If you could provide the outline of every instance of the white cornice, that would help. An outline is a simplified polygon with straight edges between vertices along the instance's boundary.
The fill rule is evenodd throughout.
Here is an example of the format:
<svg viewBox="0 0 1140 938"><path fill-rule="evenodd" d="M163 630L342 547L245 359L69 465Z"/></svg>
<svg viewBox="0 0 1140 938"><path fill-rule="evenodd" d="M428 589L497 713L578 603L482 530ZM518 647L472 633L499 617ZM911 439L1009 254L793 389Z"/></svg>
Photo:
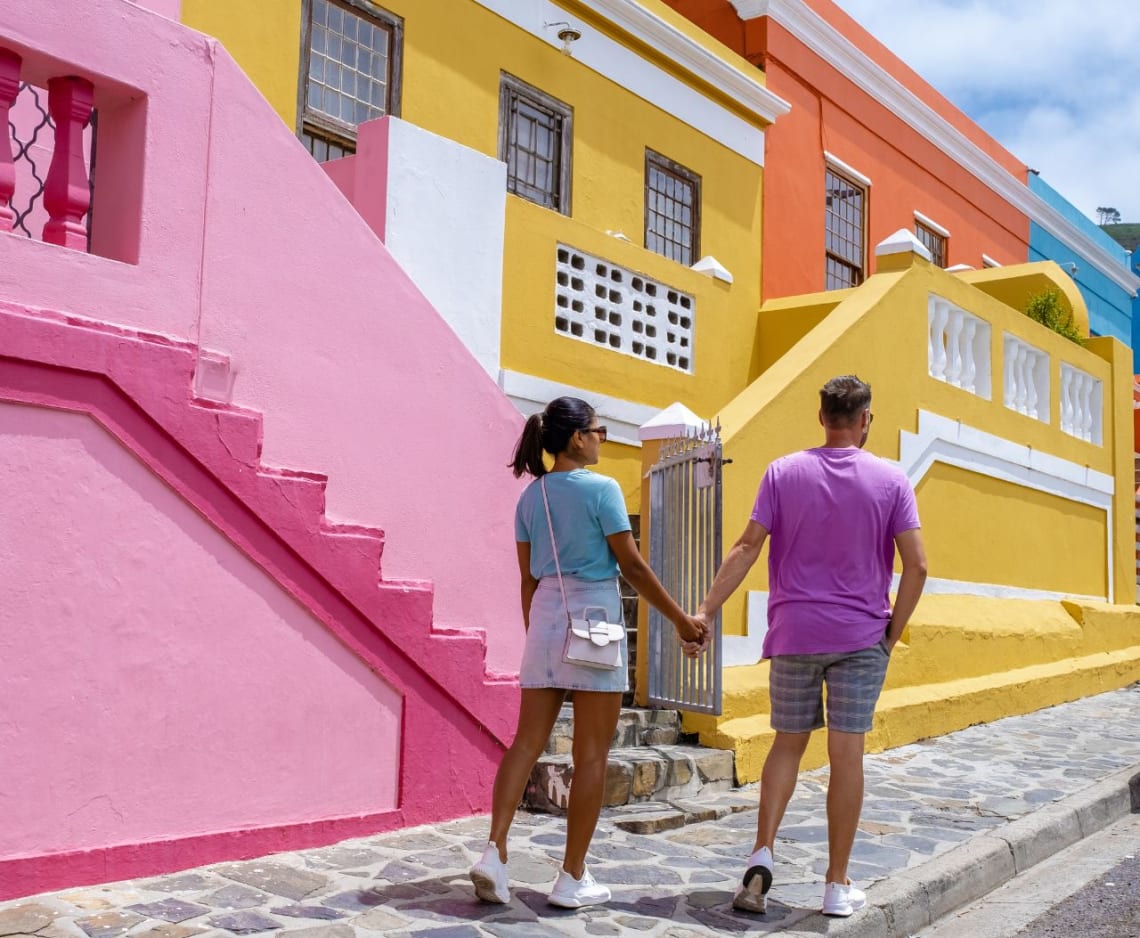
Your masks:
<svg viewBox="0 0 1140 938"><path fill-rule="evenodd" d="M769 15L806 46L929 140L992 190L1079 254L1120 287L1133 294L1140 290L1140 280L1103 248L1030 189L884 69L875 63L837 30L800 0L730 0L742 21Z"/></svg>
<svg viewBox="0 0 1140 938"><path fill-rule="evenodd" d="M701 80L723 92L757 116L770 123L790 111L790 105L766 88L764 84L733 66L670 23L633 0L578 0L582 5L608 20L633 38L659 51Z"/></svg>

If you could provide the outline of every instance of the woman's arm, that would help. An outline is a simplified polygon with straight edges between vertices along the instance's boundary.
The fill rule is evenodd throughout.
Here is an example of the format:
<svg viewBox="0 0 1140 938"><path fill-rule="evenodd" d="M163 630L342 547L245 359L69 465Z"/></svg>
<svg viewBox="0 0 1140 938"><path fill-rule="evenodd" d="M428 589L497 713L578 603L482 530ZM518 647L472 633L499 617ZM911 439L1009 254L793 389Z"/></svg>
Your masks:
<svg viewBox="0 0 1140 938"><path fill-rule="evenodd" d="M521 581L521 604L525 630L529 630L529 614L533 597L538 585L538 580L533 577L530 567L531 546L529 542L517 542L517 550Z"/></svg>
<svg viewBox="0 0 1140 938"><path fill-rule="evenodd" d="M631 532L627 530L608 536L606 539L618 562L622 574L638 593L673 623L681 640L687 643L702 643L706 633L706 626L686 614L661 584L644 558L638 550Z"/></svg>

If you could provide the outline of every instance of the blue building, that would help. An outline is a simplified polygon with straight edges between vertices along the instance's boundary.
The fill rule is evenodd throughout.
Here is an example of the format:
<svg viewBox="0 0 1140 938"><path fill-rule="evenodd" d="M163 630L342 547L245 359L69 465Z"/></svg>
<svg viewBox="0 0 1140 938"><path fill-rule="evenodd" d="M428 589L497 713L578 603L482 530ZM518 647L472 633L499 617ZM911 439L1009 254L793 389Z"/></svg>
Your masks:
<svg viewBox="0 0 1140 938"><path fill-rule="evenodd" d="M1132 348L1135 359L1140 339L1140 280L1132 266L1133 256L1035 173L1029 172L1029 189L1045 203L1049 211L1054 212L1076 229L1075 236L1064 242L1048 230L1031 214L1030 218L1029 261L1053 260L1070 273L1079 288L1089 310L1090 330L1097 335L1113 336Z"/></svg>

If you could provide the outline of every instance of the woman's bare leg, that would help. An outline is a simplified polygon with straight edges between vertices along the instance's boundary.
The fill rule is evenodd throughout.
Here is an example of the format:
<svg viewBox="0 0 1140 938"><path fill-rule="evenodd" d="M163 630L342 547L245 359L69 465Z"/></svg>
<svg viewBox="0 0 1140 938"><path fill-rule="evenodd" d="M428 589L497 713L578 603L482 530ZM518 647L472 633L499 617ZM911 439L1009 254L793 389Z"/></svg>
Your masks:
<svg viewBox="0 0 1140 938"><path fill-rule="evenodd" d="M539 689L523 689L515 738L503 757L497 772L493 788L492 819L489 840L497 845L501 859L506 862L508 833L533 767L546 745L564 699L566 692L560 689L543 688Z"/></svg>
<svg viewBox="0 0 1140 938"><path fill-rule="evenodd" d="M608 753L621 709L622 693L575 691L573 697L574 714L573 769L567 820L567 837L563 869L578 880L582 875L587 851L595 829L603 799Z"/></svg>

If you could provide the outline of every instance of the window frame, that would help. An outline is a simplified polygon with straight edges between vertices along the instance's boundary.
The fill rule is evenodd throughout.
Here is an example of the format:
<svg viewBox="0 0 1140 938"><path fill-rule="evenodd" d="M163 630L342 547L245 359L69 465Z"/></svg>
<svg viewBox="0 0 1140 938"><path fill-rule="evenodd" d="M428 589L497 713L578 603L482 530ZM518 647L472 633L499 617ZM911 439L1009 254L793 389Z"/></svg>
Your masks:
<svg viewBox="0 0 1140 938"><path fill-rule="evenodd" d="M308 91L312 38L312 14L313 0L302 0L301 40L298 75L296 134L302 140L305 133L317 136L345 150L355 152L358 126L334 117L308 106ZM384 116L400 117L402 90L402 67L404 36L404 22L402 18L368 0L326 0L331 4L375 21L376 25L388 30L391 38L388 59L388 101Z"/></svg>
<svg viewBox="0 0 1140 938"><path fill-rule="evenodd" d="M667 259L690 267L700 259L701 226L702 218L701 206L702 192L702 179L700 175L662 154L647 147L645 153L645 171L643 192L644 212L643 244L646 249ZM650 196L651 192L650 183L650 172L653 167L692 186L693 194L692 206L691 241L688 247L690 258L687 262L650 247L650 221L652 213L650 207ZM669 240L663 235L659 235L666 241L668 246Z"/></svg>
<svg viewBox="0 0 1140 938"><path fill-rule="evenodd" d="M824 246L825 250L824 290L841 289L849 289L861 285L867 279L867 240L869 197L870 185L856 180L854 173L849 173L830 162L826 162L824 182L825 210ZM833 177L858 192L862 196L861 212L859 223L859 243L860 261L857 266L847 257L830 249L828 245L831 216L838 216L827 203L829 177ZM856 282L848 285L833 286L829 284L829 263L833 260L844 267L853 269L856 273Z"/></svg>
<svg viewBox="0 0 1140 938"><path fill-rule="evenodd" d="M500 78L498 145L498 159L505 163L507 168L507 192L541 207L568 216L572 215L573 111L572 106L533 86L512 74L502 71ZM512 96L527 98L530 105L556 113L561 122L557 150L559 162L557 177L558 191L552 194L552 205L547 205L513 189L513 182L510 169L511 126L510 121Z"/></svg>
<svg viewBox="0 0 1140 938"><path fill-rule="evenodd" d="M949 267L949 246L950 232L930 218L915 210L914 214L915 224L915 236L927 249L931 255L931 263L941 268ZM937 244L937 249L931 243Z"/></svg>

